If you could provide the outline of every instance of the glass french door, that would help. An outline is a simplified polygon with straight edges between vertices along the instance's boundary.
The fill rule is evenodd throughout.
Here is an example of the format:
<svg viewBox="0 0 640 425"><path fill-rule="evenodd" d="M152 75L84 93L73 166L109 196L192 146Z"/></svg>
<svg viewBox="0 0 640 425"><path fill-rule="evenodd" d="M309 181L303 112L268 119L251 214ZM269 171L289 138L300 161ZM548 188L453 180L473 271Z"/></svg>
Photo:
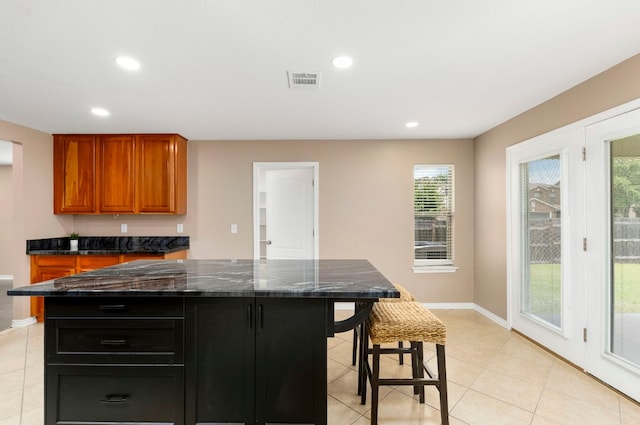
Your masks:
<svg viewBox="0 0 640 425"><path fill-rule="evenodd" d="M578 129L562 129L526 143L508 149L509 177L509 238L508 267L510 295L510 315L512 327L576 364L584 364L585 349L582 332L584 324L584 296L581 240L584 227L582 217L583 208L584 166L582 159L583 135Z"/></svg>
<svg viewBox="0 0 640 425"><path fill-rule="evenodd" d="M587 238L586 284L587 292L587 328L589 332L587 347L587 371L635 399L640 401L640 109L588 126L586 130Z"/></svg>

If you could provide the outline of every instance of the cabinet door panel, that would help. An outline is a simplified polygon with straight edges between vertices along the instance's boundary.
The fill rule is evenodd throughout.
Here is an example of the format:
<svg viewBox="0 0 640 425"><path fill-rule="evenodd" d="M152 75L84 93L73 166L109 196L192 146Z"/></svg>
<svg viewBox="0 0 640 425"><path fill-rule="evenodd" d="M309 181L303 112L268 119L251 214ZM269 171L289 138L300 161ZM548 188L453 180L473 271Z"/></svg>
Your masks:
<svg viewBox="0 0 640 425"><path fill-rule="evenodd" d="M48 366L46 384L46 416L45 420L48 425L73 423L82 424L98 424L102 425L126 423L183 424L183 394L184 384L182 367L104 366Z"/></svg>
<svg viewBox="0 0 640 425"><path fill-rule="evenodd" d="M234 423L254 424L254 418L254 328L253 299L218 298L205 300L193 300L191 306L187 311L187 346L192 348L185 363L187 376L186 397L186 422L191 424L196 423Z"/></svg>
<svg viewBox="0 0 640 425"><path fill-rule="evenodd" d="M327 349L325 329L326 311L325 301L320 299L293 299L257 298L256 303L257 319L256 342L256 423L326 423L326 397Z"/></svg>
<svg viewBox="0 0 640 425"><path fill-rule="evenodd" d="M100 318L132 318L151 317L166 318L171 317L184 318L183 300L179 298L165 297L157 297L153 298L141 297L74 297L53 299L57 297L47 297L47 318L85 317Z"/></svg>
<svg viewBox="0 0 640 425"><path fill-rule="evenodd" d="M54 213L96 213L96 199L95 195L96 185L96 168L95 163L96 149L94 136L72 135L55 135L54 140Z"/></svg>
<svg viewBox="0 0 640 425"><path fill-rule="evenodd" d="M93 270L114 265L119 264L120 260L119 255L79 255L77 259L77 272L79 273Z"/></svg>
<svg viewBox="0 0 640 425"><path fill-rule="evenodd" d="M139 319L132 320L96 319L49 319L45 325L48 332L55 332L57 336L55 346L47 348L47 363L101 363L126 363L179 364L183 363L183 320Z"/></svg>
<svg viewBox="0 0 640 425"><path fill-rule="evenodd" d="M62 256L31 256L31 283L38 283L48 280L55 279L75 274L75 256L70 256L64 255ZM45 315L45 306L44 297L31 297L30 304L30 314L36 317L37 322L43 322Z"/></svg>
<svg viewBox="0 0 640 425"><path fill-rule="evenodd" d="M131 135L115 135L113 136L100 136L99 141L99 161L98 184L100 195L99 199L100 212L121 213L135 213L135 138Z"/></svg>
<svg viewBox="0 0 640 425"><path fill-rule="evenodd" d="M175 145L173 136L151 135L138 136L139 193L139 212L173 212L175 205Z"/></svg>

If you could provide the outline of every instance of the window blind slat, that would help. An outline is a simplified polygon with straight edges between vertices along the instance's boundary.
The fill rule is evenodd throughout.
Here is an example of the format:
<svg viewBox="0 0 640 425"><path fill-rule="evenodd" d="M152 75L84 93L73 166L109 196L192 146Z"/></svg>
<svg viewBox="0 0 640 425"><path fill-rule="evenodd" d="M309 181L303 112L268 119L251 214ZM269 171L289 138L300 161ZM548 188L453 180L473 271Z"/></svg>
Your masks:
<svg viewBox="0 0 640 425"><path fill-rule="evenodd" d="M454 217L453 204L454 195L453 186L453 165L414 165L414 221L415 225L414 252L414 264L419 265L453 265L453 221Z"/></svg>

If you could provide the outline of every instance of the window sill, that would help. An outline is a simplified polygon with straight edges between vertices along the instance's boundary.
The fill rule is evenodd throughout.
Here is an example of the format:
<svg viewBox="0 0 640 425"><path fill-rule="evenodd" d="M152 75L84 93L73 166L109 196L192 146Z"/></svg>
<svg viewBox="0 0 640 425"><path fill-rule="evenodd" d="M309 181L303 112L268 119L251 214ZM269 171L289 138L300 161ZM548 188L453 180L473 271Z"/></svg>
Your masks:
<svg viewBox="0 0 640 425"><path fill-rule="evenodd" d="M456 272L459 268L455 266L413 266L413 273L451 273Z"/></svg>

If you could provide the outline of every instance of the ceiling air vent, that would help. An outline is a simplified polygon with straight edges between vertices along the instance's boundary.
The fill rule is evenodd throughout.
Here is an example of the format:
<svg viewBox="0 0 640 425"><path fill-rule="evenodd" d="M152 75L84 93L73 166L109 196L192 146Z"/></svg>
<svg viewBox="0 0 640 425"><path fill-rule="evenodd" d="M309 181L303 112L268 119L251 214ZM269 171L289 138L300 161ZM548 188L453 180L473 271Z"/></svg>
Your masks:
<svg viewBox="0 0 640 425"><path fill-rule="evenodd" d="M292 89L304 88L307 89L318 89L320 81L320 72L294 72L288 71L289 88Z"/></svg>

